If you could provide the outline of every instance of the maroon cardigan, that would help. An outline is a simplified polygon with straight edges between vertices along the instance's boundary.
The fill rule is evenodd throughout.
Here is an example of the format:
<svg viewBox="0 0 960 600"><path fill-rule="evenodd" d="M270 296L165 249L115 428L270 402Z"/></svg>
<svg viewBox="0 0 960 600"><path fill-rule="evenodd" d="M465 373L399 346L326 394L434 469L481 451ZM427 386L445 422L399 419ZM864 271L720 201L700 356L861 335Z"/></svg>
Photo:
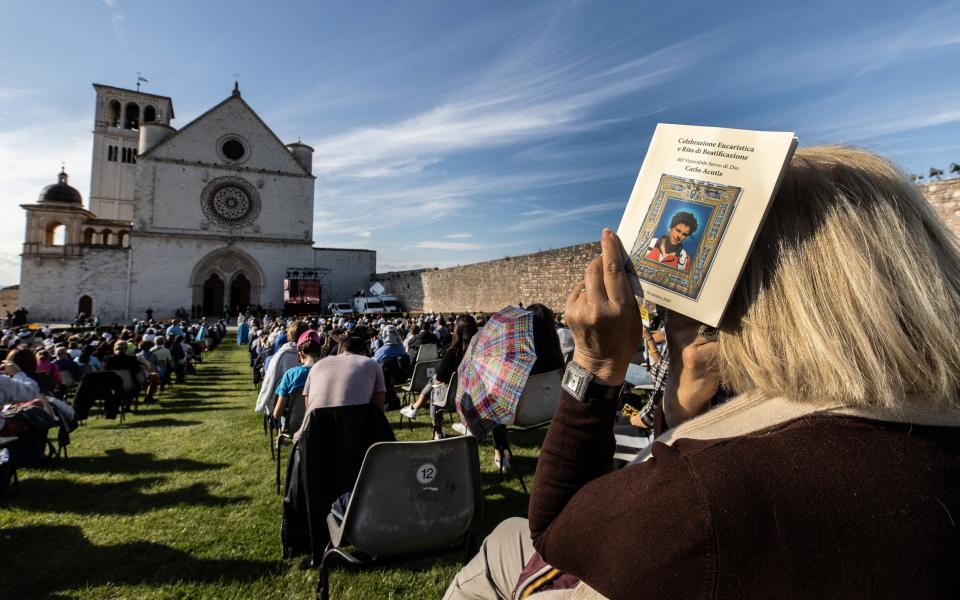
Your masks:
<svg viewBox="0 0 960 600"><path fill-rule="evenodd" d="M790 421L750 435L716 440L679 440L671 446L656 443L649 461L604 474L614 451L612 402L583 405L565 393L542 448L529 508L529 524L535 548L549 564L576 576L612 600L645 597L665 599L724 598L960 598L960 428L911 426L841 416L813 416Z"/></svg>

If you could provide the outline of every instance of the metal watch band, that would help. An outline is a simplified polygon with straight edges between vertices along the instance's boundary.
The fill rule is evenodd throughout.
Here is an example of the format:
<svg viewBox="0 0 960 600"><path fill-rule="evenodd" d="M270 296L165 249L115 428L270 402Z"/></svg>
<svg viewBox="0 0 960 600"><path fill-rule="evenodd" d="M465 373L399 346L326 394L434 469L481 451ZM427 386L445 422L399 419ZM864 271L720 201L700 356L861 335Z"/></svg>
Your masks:
<svg viewBox="0 0 960 600"><path fill-rule="evenodd" d="M594 382L594 375L573 360L567 364L562 381L562 387L580 402L587 403L591 400L602 400L619 399L624 385L612 386L606 386Z"/></svg>

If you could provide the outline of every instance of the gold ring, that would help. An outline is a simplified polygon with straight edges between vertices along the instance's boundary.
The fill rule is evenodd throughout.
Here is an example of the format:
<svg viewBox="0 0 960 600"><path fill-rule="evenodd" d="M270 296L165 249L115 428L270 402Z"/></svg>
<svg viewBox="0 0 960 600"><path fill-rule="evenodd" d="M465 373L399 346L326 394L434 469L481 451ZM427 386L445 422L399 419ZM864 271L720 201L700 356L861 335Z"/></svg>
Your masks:
<svg viewBox="0 0 960 600"><path fill-rule="evenodd" d="M584 286L585 287L581 287L577 294L578 296L586 292L586 287Z"/></svg>

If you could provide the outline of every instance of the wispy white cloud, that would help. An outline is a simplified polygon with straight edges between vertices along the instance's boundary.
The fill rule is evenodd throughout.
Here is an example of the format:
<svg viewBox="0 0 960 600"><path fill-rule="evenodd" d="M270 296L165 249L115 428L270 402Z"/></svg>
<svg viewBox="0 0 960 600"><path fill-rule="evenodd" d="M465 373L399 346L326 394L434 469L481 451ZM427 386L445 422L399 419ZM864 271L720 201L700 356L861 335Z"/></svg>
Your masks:
<svg viewBox="0 0 960 600"><path fill-rule="evenodd" d="M516 190L555 186L565 186L604 179L621 171L610 168L585 168L536 173L504 174L473 174L439 179L419 178L391 181L389 185L371 180L351 180L330 182L318 180L314 226L315 236L319 239L331 235L355 235L359 231L379 231L414 232L422 223L433 223L459 215L474 219L487 203L496 203L510 206L529 205L529 201L513 199ZM463 224L455 224L453 233L460 232Z"/></svg>
<svg viewBox="0 0 960 600"><path fill-rule="evenodd" d="M117 8L118 4L118 0L104 0L104 4L108 7L112 9Z"/></svg>
<svg viewBox="0 0 960 600"><path fill-rule="evenodd" d="M414 243L413 248L418 248L442 250L476 250L484 247L480 244L468 242L428 241Z"/></svg>
<svg viewBox="0 0 960 600"><path fill-rule="evenodd" d="M591 121L590 110L609 100L650 88L676 77L681 72L704 57L707 51L701 36L665 47L625 62L605 63L602 56L579 57L572 65L566 55L539 53L519 61L510 56L477 77L468 85L421 113L392 123L358 128L315 142L314 166L318 174L329 176L380 177L419 172L453 153L501 146L588 130L597 125ZM717 52L717 44L712 42L708 52Z"/></svg>
<svg viewBox="0 0 960 600"><path fill-rule="evenodd" d="M120 43L125 47L129 47L125 25L125 15L116 12L111 18L111 24L115 35Z"/></svg>
<svg viewBox="0 0 960 600"><path fill-rule="evenodd" d="M466 239L474 237L474 234L464 232L460 233L454 233L442 236L447 239Z"/></svg>
<svg viewBox="0 0 960 600"><path fill-rule="evenodd" d="M564 222L582 220L590 216L599 213L621 209L625 206L625 201L617 202L593 203L569 209L547 210L539 209L523 213L527 218L502 229L499 231L510 232L527 231L546 228Z"/></svg>

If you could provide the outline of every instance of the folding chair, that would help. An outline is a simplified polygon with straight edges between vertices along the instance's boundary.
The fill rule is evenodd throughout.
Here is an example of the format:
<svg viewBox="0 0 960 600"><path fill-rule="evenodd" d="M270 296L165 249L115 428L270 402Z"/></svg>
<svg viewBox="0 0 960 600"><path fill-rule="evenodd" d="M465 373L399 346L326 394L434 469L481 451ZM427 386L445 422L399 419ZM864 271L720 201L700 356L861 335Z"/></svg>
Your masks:
<svg viewBox="0 0 960 600"><path fill-rule="evenodd" d="M521 431L527 431L547 426L553 418L560 400L561 391L562 369L529 376L517 406L514 422L510 425L510 429Z"/></svg>
<svg viewBox="0 0 960 600"><path fill-rule="evenodd" d="M61 388L64 396L63 400L69 402L69 392L74 391L78 383L69 371L64 370L60 372L61 382Z"/></svg>
<svg viewBox="0 0 960 600"><path fill-rule="evenodd" d="M132 403L134 407L134 412L138 405L140 388L130 371L126 369L120 369L116 370L107 370L117 374L121 379L123 383L124 397L120 407L121 419L123 423L123 416Z"/></svg>
<svg viewBox="0 0 960 600"><path fill-rule="evenodd" d="M562 369L530 376L518 401L514 422L508 426L508 430L524 432L541 428L549 425L556 411L560 398L561 393ZM512 451L508 445L504 450L509 457L509 462L525 493L527 492L523 475L513 458ZM501 465L501 481L503 477L503 469Z"/></svg>
<svg viewBox="0 0 960 600"><path fill-rule="evenodd" d="M414 367L413 374L410 381L401 388L404 393L404 404L408 403L411 396L415 398L419 395L423 388L435 373L440 361L439 359L427 361L417 362ZM399 423L402 426L403 416L401 413ZM409 424L412 431L412 420Z"/></svg>
<svg viewBox="0 0 960 600"><path fill-rule="evenodd" d="M305 400L302 389L295 390L289 398L285 407L285 414L282 418L282 425L278 430L276 441L276 453L275 457L276 467L276 487L278 495L282 493L281 488L281 455L282 446L286 443L292 443L293 433L299 430L305 415Z"/></svg>
<svg viewBox="0 0 960 600"><path fill-rule="evenodd" d="M442 422L444 413L452 413L456 412L456 405L455 400L458 387L458 376L456 371L454 371L449 382L434 390L431 400L433 411L437 416L435 420L439 423ZM439 432L442 438L442 427Z"/></svg>
<svg viewBox="0 0 960 600"><path fill-rule="evenodd" d="M434 441L375 443L368 450L341 521L332 513L326 518L331 540L321 559L316 596L322 600L329 599L329 570L336 559L356 568L371 567L459 550L463 550L467 559L475 541L475 525L479 522L481 503L479 458L476 439L469 435ZM354 547L353 554L343 550L348 545Z"/></svg>
<svg viewBox="0 0 960 600"><path fill-rule="evenodd" d="M436 360L438 357L438 348L437 344L422 344L419 348L415 363L419 362Z"/></svg>

